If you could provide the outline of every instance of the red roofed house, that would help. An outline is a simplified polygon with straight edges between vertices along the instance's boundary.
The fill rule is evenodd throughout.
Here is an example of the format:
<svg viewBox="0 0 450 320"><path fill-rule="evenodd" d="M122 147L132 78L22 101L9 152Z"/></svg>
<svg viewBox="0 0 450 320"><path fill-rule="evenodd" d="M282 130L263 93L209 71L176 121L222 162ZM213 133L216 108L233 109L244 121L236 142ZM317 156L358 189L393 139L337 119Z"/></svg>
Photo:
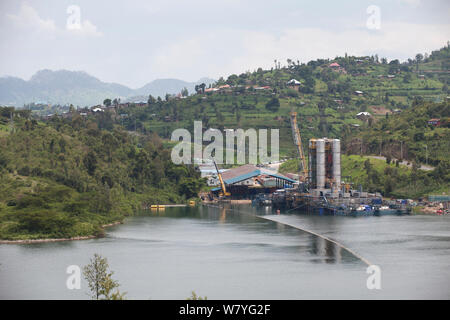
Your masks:
<svg viewBox="0 0 450 320"><path fill-rule="evenodd" d="M334 62L329 65L329 66L332 70L342 73L346 73L346 70L337 63L335 62Z"/></svg>
<svg viewBox="0 0 450 320"><path fill-rule="evenodd" d="M428 124L435 126L440 126L440 119L430 119L429 121L428 119Z"/></svg>

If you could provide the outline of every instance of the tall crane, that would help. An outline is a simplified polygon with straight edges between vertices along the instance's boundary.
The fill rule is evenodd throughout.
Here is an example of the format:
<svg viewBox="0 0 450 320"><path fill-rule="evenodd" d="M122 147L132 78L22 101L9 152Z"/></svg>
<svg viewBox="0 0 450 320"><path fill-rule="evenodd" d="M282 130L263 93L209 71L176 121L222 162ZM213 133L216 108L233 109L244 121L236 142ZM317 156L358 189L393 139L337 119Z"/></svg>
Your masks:
<svg viewBox="0 0 450 320"><path fill-rule="evenodd" d="M219 171L218 167L215 161L213 160L217 173L221 186L221 188L222 192L219 195L224 197L231 196L231 193L229 192L227 192L226 187L221 174Z"/></svg>
<svg viewBox="0 0 450 320"><path fill-rule="evenodd" d="M306 164L306 158L305 160L303 149L301 137L297 122L297 112L292 111L290 114L290 119L292 132L294 143L297 147L298 154L300 158L301 162L301 168L299 168L300 175L301 177L302 175L305 182L308 175L308 172Z"/></svg>

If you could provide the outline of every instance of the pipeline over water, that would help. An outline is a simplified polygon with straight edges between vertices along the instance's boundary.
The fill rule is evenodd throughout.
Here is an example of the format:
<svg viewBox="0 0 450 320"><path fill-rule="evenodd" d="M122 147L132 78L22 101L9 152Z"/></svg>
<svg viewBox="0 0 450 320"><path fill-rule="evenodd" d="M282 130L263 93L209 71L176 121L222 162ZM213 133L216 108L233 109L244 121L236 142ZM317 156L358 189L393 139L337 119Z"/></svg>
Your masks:
<svg viewBox="0 0 450 320"><path fill-rule="evenodd" d="M280 221L269 218L271 217L261 216L256 216L258 217L267 220L283 224L284 225L300 230L321 238L334 244L345 250L362 261L369 266L372 265L369 261L354 251L340 243L334 240L322 235L307 229L301 228L295 225Z"/></svg>
<svg viewBox="0 0 450 320"><path fill-rule="evenodd" d="M282 224L316 236L324 240L332 243L345 250L355 257L363 262L369 266L373 264L368 261L368 260L357 253L351 249L340 243L336 241L325 236L310 230L291 224L284 222L279 221L266 216L257 215L253 213L245 211L238 210L231 208L227 208L213 205L209 204L203 204L203 205L220 209L224 209L227 211L231 211L248 214L265 220Z"/></svg>

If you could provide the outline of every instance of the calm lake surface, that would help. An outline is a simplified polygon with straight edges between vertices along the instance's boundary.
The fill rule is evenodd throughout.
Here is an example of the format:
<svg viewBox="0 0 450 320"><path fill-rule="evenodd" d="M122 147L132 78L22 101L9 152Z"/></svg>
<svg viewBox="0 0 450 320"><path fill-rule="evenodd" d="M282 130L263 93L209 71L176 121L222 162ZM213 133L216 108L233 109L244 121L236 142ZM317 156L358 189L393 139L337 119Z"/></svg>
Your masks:
<svg viewBox="0 0 450 320"><path fill-rule="evenodd" d="M169 208L161 212L148 212L125 220L125 224L109 228L105 238L79 241L22 245L0 245L0 299L89 299L87 285L83 280L81 290L67 290L66 285L66 268L70 265L85 266L95 252L107 257L115 279L119 280L122 292L126 290L128 299L186 299L192 291L209 299L308 299L312 298L365 299L407 299L411 298L450 299L450 217L435 216L325 217L290 214L273 215L270 210L241 206L225 209L204 206L193 208ZM332 243L283 223L312 231L341 243L381 268L381 290L367 290L367 264L347 251ZM262 219L256 215L262 215L274 221Z"/></svg>

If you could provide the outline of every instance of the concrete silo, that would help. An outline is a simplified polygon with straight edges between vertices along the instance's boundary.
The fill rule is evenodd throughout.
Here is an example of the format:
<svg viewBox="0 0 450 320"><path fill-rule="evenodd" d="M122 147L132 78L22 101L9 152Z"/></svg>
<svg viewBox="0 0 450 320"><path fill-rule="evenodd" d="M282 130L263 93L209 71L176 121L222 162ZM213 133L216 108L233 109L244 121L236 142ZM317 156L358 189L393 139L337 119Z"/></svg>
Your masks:
<svg viewBox="0 0 450 320"><path fill-rule="evenodd" d="M310 139L309 144L309 176L310 188L315 189L331 189L333 184L339 189L341 182L341 164L340 141L339 139L333 139L323 138L321 139Z"/></svg>
<svg viewBox="0 0 450 320"><path fill-rule="evenodd" d="M316 141L317 163L317 169L316 167L317 173L317 183L316 187L317 189L321 189L325 188L325 140L323 139L319 139Z"/></svg>
<svg viewBox="0 0 450 320"><path fill-rule="evenodd" d="M335 138L332 142L333 163L333 179L336 187L339 188L341 184L341 157L340 144L340 140Z"/></svg>

